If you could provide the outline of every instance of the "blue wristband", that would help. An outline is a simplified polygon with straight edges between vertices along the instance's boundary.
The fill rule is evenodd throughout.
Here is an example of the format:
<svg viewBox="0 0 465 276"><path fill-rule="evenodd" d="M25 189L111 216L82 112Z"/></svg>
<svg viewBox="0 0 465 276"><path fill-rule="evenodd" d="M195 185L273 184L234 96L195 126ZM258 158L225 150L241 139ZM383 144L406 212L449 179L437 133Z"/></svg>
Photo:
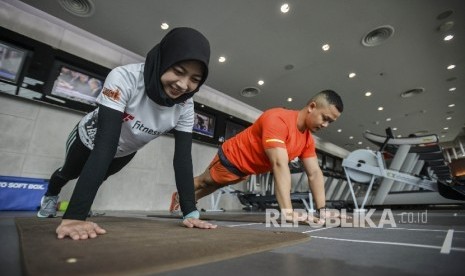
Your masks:
<svg viewBox="0 0 465 276"><path fill-rule="evenodd" d="M199 219L200 215L199 211L197 210L191 212L190 213L183 217L183 221L185 219L192 218Z"/></svg>

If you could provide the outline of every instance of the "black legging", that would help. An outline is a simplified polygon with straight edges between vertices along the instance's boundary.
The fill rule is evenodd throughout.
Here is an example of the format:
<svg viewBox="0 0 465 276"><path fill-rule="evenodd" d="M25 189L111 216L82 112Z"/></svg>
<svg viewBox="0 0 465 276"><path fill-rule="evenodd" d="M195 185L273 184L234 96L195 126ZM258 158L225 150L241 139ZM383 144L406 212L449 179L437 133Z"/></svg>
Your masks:
<svg viewBox="0 0 465 276"><path fill-rule="evenodd" d="M78 132L77 125L70 134L66 143L67 149L65 161L64 165L53 173L50 179L47 192L44 194L47 196L55 196L59 194L62 188L66 185L68 181L78 178L91 152L81 141ZM107 173L104 179L105 180L110 176L118 172L129 163L136 153L136 152L129 155L113 159L107 171Z"/></svg>

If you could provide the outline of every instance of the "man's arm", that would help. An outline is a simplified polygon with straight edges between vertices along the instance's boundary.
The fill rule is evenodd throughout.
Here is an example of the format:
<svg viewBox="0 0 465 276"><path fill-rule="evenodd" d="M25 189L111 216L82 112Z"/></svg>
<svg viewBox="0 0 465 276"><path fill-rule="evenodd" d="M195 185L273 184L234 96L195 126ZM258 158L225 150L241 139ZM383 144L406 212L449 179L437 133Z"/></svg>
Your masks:
<svg viewBox="0 0 465 276"><path fill-rule="evenodd" d="M291 186L291 177L289 168L288 163L289 161L287 152L285 148L276 147L274 148L266 149L265 152L271 164L274 177L275 185L275 191L277 200L280 207L281 211L292 214L292 204L290 196Z"/></svg>
<svg viewBox="0 0 465 276"><path fill-rule="evenodd" d="M324 178L323 174L319 166L317 157L311 157L309 158L305 158L302 160L304 167L305 173L307 174L309 187L314 197L315 203L317 209L324 208L326 203L325 195Z"/></svg>

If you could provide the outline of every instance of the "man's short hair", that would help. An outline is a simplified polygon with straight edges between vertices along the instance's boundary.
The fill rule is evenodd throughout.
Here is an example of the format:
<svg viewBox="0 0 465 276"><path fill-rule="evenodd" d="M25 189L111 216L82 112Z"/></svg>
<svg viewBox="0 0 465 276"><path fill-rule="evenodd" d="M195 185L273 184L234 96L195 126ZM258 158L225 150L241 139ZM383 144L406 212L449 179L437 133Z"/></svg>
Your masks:
<svg viewBox="0 0 465 276"><path fill-rule="evenodd" d="M334 105L339 112L342 113L344 108L343 103L341 98L335 91L331 90L323 90L315 95L311 98L307 105L314 101L318 103L321 99L323 99L330 105Z"/></svg>

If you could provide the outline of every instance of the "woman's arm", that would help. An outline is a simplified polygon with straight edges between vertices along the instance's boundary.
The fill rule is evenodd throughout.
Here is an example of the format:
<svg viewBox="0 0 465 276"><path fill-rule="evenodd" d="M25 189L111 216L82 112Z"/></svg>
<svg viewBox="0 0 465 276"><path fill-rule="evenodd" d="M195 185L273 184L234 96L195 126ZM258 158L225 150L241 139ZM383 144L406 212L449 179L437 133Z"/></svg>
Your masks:
<svg viewBox="0 0 465 276"><path fill-rule="evenodd" d="M94 143L94 147L80 175L73 193L67 210L62 219L85 220L89 212L97 192L107 173L107 170L115 155L117 148L121 130L122 118L122 112L100 105L98 115L97 131Z"/></svg>

